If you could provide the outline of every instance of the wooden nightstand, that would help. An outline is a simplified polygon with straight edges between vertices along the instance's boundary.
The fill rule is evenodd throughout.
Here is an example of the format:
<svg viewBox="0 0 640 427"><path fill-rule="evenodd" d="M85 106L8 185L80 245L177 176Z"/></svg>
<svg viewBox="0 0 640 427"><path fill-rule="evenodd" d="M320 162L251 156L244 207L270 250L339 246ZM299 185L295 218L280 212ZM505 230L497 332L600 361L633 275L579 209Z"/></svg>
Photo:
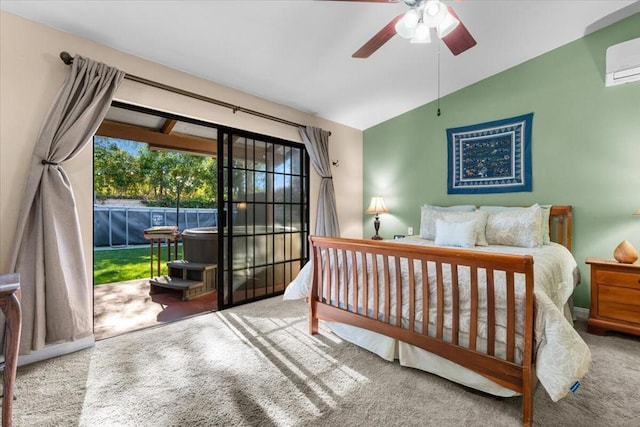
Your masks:
<svg viewBox="0 0 640 427"><path fill-rule="evenodd" d="M598 258L587 258L586 263L591 265L591 307L588 322L588 332L601 335L610 330L633 334L640 336L640 263L628 264L619 263L613 260Z"/></svg>

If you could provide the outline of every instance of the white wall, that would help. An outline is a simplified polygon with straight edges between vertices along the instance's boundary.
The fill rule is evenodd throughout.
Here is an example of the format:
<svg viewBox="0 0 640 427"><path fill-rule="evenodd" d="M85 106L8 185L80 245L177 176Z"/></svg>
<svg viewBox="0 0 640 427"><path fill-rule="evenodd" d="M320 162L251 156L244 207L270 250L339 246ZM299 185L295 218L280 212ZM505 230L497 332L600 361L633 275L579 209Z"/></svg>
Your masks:
<svg viewBox="0 0 640 427"><path fill-rule="evenodd" d="M17 222L32 151L43 119L64 79L67 69L58 56L61 51L78 54L109 64L128 73L282 118L293 122L320 127L332 132L330 140L330 159L340 161L340 166L333 168L339 219L343 236L362 238L362 131L341 125L228 88L104 46L88 40L0 11L0 273L8 271ZM285 139L300 142L296 128L241 113L234 114L231 110L125 80L115 96L118 100ZM63 165L71 179L81 223L88 272L92 272L92 150L89 144L77 157ZM319 181L317 174L312 171L311 184L311 220L313 229Z"/></svg>

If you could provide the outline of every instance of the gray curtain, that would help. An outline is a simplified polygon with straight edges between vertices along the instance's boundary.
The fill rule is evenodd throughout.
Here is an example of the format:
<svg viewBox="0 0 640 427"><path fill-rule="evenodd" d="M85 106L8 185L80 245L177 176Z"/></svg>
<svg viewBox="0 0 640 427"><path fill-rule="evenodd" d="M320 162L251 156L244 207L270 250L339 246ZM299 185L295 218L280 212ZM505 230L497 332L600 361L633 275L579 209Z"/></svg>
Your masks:
<svg viewBox="0 0 640 427"><path fill-rule="evenodd" d="M334 187L331 172L331 164L329 156L329 140L330 132L314 127L309 126L305 127L299 127L299 132L304 143L314 168L321 178L316 221L315 235L320 236L326 236L339 237L340 233L337 212Z"/></svg>
<svg viewBox="0 0 640 427"><path fill-rule="evenodd" d="M20 273L21 279L23 320L20 353L25 354L41 349L46 344L69 341L91 335L92 331L91 283L87 283L87 275L73 190L61 163L73 158L92 138L105 116L114 95L126 73L89 59L76 56L65 81L44 121L34 149L20 214L10 266L11 271Z"/></svg>

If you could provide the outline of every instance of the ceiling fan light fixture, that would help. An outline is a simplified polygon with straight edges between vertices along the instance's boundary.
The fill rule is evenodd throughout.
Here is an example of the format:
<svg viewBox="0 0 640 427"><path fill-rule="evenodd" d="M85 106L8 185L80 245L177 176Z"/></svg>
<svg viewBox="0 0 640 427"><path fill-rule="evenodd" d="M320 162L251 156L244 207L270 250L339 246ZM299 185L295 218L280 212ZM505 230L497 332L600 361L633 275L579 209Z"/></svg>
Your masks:
<svg viewBox="0 0 640 427"><path fill-rule="evenodd" d="M397 34L406 39L410 39L414 36L415 30L418 24L419 18L418 12L414 9L410 9L395 25L395 29Z"/></svg>
<svg viewBox="0 0 640 427"><path fill-rule="evenodd" d="M355 1L382 3L403 3L409 8L397 15L352 55L353 58L367 58L395 36L396 34L415 43L429 43L432 36L432 28L436 38L440 38L453 55L458 55L476 45L477 43L455 11L453 6L447 6L443 1L435 0L350 0Z"/></svg>
<svg viewBox="0 0 640 427"><path fill-rule="evenodd" d="M442 38L446 36L452 32L458 25L460 21L454 17L447 11L447 12L441 21L437 26L438 37Z"/></svg>
<svg viewBox="0 0 640 427"><path fill-rule="evenodd" d="M423 22L419 22L415 28L415 32L413 36L410 41L412 43L430 43L431 41L430 33L430 29L428 25Z"/></svg>

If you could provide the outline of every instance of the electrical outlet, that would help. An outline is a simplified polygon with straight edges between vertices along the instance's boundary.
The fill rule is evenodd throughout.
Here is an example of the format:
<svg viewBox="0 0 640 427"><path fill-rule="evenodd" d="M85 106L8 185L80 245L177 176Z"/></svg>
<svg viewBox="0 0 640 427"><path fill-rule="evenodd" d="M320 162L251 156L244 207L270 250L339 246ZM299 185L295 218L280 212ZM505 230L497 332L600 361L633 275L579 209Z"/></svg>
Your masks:
<svg viewBox="0 0 640 427"><path fill-rule="evenodd" d="M408 232L406 233L410 236L413 235L413 227L408 227Z"/></svg>

